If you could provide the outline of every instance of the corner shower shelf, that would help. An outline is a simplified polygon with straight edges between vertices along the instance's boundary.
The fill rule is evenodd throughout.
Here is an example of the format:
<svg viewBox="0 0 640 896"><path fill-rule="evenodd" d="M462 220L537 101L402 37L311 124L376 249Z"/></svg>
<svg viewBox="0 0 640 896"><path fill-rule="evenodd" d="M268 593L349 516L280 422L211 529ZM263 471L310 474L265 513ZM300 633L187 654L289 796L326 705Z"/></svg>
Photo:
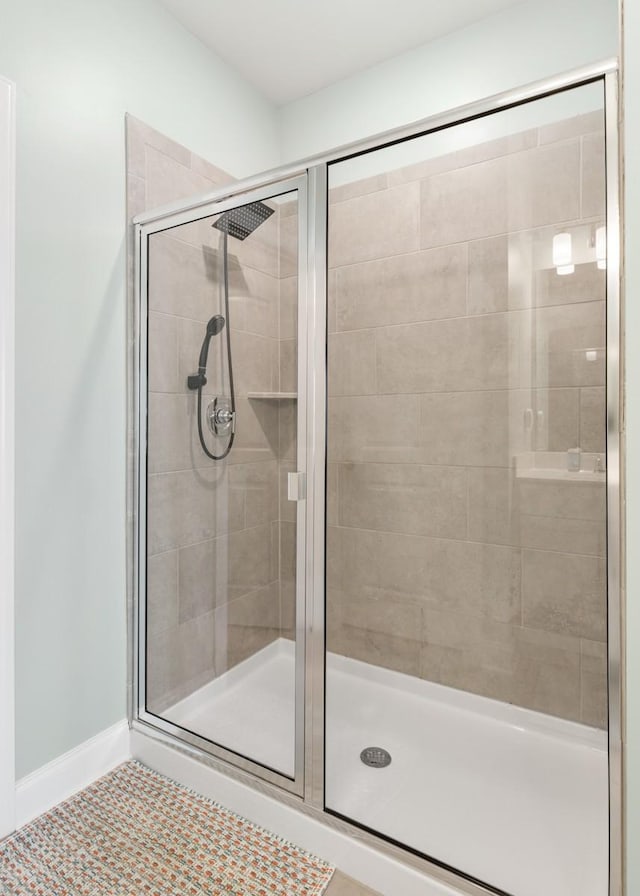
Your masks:
<svg viewBox="0 0 640 896"><path fill-rule="evenodd" d="M265 400L297 400L297 393L293 392L249 392L247 395L248 399Z"/></svg>
<svg viewBox="0 0 640 896"><path fill-rule="evenodd" d="M600 468L604 454L582 453L581 458L584 467L577 471L567 471L566 466L567 456L565 452L525 452L516 457L516 478L531 480L552 480L564 482L597 483L605 484L606 480L606 472Z"/></svg>

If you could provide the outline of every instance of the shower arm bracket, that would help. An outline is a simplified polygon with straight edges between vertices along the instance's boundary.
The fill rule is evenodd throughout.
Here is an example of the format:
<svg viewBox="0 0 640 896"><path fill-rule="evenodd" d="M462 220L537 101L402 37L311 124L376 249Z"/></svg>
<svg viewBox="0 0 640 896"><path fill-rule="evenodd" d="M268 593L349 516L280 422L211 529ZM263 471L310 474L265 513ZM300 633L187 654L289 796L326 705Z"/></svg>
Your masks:
<svg viewBox="0 0 640 896"><path fill-rule="evenodd" d="M199 373L192 375L187 376L187 383L188 389L194 391L205 386L208 382L204 373L199 372Z"/></svg>

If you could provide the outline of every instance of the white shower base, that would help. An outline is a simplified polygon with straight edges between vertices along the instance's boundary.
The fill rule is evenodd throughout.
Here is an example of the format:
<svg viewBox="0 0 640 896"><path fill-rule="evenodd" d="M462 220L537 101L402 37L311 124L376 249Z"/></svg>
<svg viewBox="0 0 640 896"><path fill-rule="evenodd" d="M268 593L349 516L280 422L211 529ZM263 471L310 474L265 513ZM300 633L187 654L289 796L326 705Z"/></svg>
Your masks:
<svg viewBox="0 0 640 896"><path fill-rule="evenodd" d="M451 689L329 653L327 663L326 808L516 896L606 896L608 867L607 749L605 732ZM294 644L282 638L165 712L169 720L277 770L292 774L294 749ZM392 754L392 765L382 769L367 768L358 757L366 746L382 746Z"/></svg>

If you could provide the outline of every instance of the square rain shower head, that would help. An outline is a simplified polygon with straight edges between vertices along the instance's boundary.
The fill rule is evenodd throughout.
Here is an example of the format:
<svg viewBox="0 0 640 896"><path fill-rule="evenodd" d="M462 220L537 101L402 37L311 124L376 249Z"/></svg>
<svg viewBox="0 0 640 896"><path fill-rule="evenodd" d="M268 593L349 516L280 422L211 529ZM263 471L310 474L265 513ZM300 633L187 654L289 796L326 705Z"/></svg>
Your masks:
<svg viewBox="0 0 640 896"><path fill-rule="evenodd" d="M255 229L272 215L274 210L262 202L256 202L232 209L221 214L219 218L212 226L237 239L243 240L252 233Z"/></svg>

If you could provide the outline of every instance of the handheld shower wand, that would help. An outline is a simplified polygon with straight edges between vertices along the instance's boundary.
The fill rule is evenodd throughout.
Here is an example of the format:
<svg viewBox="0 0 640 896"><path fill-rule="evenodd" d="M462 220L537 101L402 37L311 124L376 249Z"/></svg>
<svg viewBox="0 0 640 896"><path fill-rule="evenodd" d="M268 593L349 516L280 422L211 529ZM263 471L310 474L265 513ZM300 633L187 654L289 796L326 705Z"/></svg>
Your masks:
<svg viewBox="0 0 640 896"><path fill-rule="evenodd" d="M212 337L216 336L221 332L225 325L225 318L221 315L215 315L208 322L198 361L198 373L193 375L188 376L187 383L189 389L194 390L206 385L206 370L209 348Z"/></svg>

